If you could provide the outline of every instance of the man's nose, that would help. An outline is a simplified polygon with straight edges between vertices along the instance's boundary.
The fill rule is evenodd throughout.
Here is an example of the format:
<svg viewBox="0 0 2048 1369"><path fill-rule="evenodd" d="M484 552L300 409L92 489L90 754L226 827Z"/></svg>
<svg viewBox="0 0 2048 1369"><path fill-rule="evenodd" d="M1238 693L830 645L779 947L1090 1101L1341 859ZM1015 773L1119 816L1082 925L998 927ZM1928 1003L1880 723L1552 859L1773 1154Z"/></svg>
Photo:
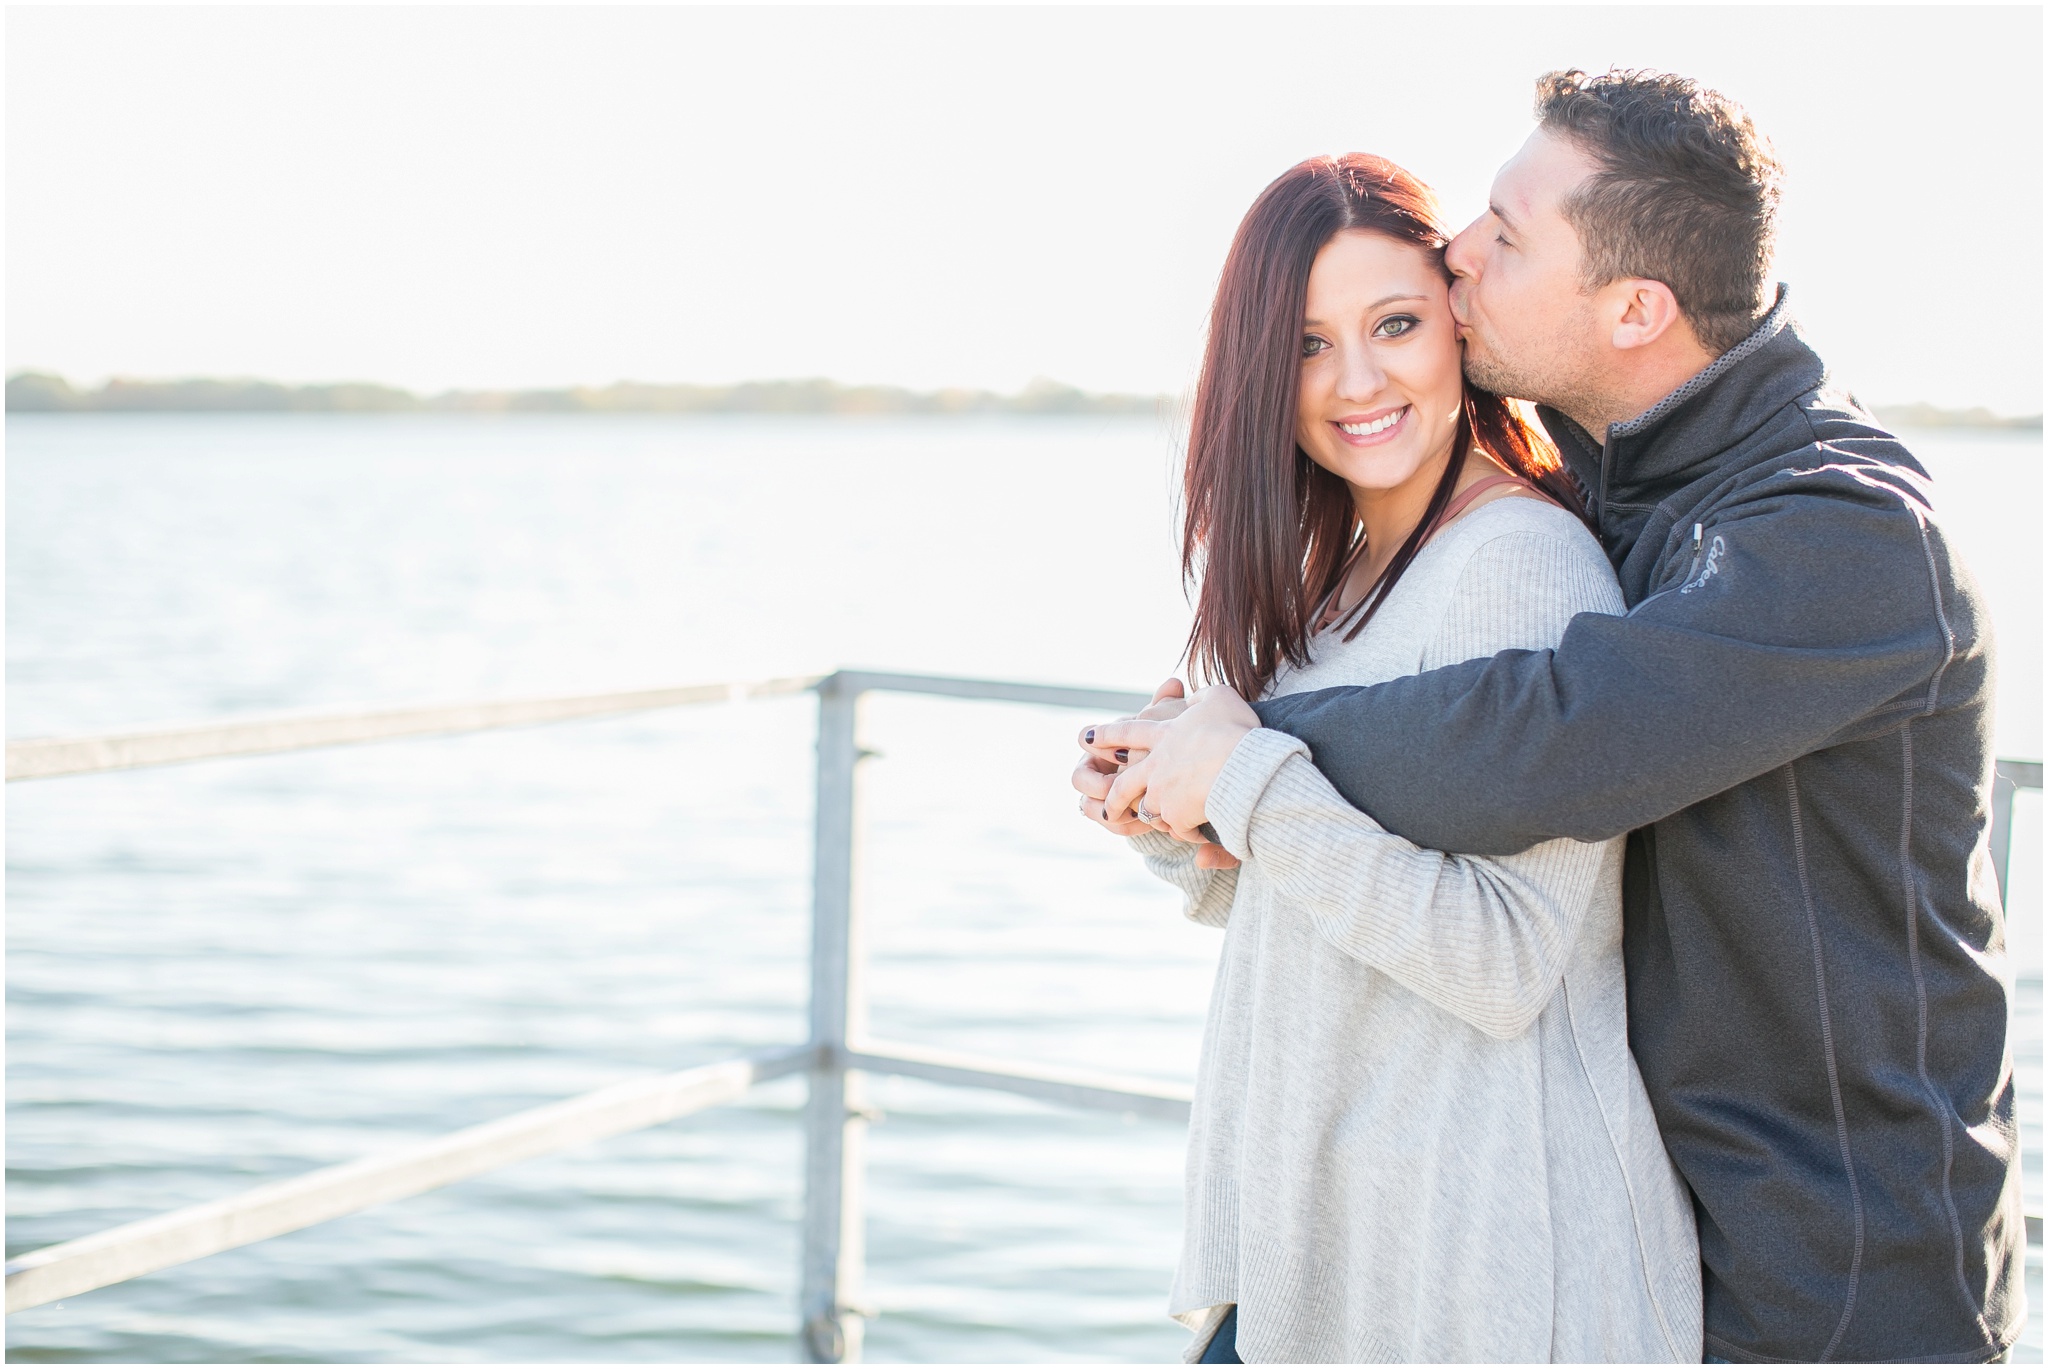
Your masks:
<svg viewBox="0 0 2048 1369"><path fill-rule="evenodd" d="M1457 277L1469 279L1477 275L1478 255L1476 248L1479 233L1487 216L1482 214L1457 235L1446 248L1445 261L1447 268Z"/></svg>

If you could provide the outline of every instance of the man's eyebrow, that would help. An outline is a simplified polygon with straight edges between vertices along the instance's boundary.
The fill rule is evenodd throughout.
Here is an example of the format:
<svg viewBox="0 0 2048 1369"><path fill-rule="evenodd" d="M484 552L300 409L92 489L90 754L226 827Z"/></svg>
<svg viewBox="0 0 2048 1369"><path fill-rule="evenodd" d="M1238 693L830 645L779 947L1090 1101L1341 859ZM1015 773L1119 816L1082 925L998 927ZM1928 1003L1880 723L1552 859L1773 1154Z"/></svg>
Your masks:
<svg viewBox="0 0 2048 1369"><path fill-rule="evenodd" d="M1518 231L1520 227L1513 218L1496 202L1489 202L1488 209L1490 213L1500 220L1511 230Z"/></svg>

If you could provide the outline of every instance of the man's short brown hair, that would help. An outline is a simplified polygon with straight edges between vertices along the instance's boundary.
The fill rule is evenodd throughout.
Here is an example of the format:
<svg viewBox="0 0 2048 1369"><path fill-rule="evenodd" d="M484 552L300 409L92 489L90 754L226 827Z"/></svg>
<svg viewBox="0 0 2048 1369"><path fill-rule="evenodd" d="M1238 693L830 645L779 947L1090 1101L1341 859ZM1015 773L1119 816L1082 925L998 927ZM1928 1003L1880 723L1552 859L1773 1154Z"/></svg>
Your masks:
<svg viewBox="0 0 2048 1369"><path fill-rule="evenodd" d="M1690 80L1670 74L1617 69L1593 78L1576 69L1548 73L1537 81L1536 113L1543 129L1571 140L1600 168L1561 206L1585 252L1588 289L1629 277L1659 280L1669 287L1699 342L1718 356L1742 340L1766 310L1766 285L1773 250L1781 171L1773 150L1740 105Z"/></svg>

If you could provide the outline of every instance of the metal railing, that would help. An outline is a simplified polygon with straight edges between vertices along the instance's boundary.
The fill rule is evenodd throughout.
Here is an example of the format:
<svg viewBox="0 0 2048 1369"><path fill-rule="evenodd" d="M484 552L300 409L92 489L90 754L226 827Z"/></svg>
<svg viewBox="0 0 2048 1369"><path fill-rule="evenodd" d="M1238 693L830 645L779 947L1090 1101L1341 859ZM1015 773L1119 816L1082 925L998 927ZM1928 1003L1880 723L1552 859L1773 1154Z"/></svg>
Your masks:
<svg viewBox="0 0 2048 1369"><path fill-rule="evenodd" d="M830 675L549 699L231 722L89 738L9 742L6 779L14 781L412 737L454 734L680 706L814 691L819 701L814 852L809 1040L721 1063L624 1082L420 1143L22 1254L6 1263L6 1309L9 1314L299 1229L587 1142L658 1124L736 1100L758 1083L801 1072L808 1076L800 1309L800 1343L812 1363L855 1361L861 1348L863 1074L882 1073L1014 1093L1046 1101L1186 1122L1191 1100L1186 1088L1154 1081L1039 1067L869 1038L856 872L862 696L882 691L1127 712L1143 707L1147 696L1129 692L904 674L840 671ZM2004 892L2014 792L2042 786L2040 762L1999 761L1993 791L1991 855Z"/></svg>
<svg viewBox="0 0 2048 1369"><path fill-rule="evenodd" d="M2002 900L2006 896L2010 848L2011 823L2014 795L2021 789L2041 790L2043 786L2043 762L2001 759L1997 761L1993 783L1990 852Z"/></svg>
<svg viewBox="0 0 2048 1369"><path fill-rule="evenodd" d="M842 670L832 675L575 697L333 715L266 718L89 738L20 740L7 747L7 780L26 780L410 737L453 734L813 690L819 702L808 1042L703 1067L625 1082L420 1143L23 1254L6 1263L6 1309L12 1313L286 1233L590 1141L661 1123L737 1099L756 1084L798 1072L809 1076L800 1318L803 1349L814 1363L858 1359L861 1339L863 1073L885 1073L1015 1093L1041 1100L1186 1122L1191 1101L1187 1089L1161 1082L1023 1064L871 1039L867 1034L863 955L855 874L862 696L878 690L1130 713L1146 704L1147 696L1119 691Z"/></svg>

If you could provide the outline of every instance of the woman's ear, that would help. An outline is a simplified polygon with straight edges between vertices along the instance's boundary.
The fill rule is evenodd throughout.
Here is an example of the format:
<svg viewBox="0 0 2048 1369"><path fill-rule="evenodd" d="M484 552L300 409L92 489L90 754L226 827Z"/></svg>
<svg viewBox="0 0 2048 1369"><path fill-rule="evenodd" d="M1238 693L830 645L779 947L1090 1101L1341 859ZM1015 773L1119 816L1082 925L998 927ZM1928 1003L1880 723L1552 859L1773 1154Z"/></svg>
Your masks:
<svg viewBox="0 0 2048 1369"><path fill-rule="evenodd" d="M1618 350L1631 350L1648 346L1669 335L1673 328L1688 329L1674 294L1667 284L1653 279L1629 278L1610 283L1602 293L1614 291L1610 306L1618 309L1611 335L1611 345Z"/></svg>

